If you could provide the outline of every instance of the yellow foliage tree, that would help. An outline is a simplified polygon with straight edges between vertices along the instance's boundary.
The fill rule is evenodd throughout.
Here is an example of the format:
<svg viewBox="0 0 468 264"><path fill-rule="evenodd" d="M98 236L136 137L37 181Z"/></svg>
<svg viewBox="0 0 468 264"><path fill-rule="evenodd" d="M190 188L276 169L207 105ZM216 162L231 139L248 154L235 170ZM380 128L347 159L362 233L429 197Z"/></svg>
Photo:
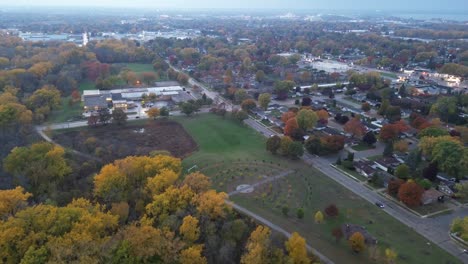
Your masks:
<svg viewBox="0 0 468 264"><path fill-rule="evenodd" d="M183 264L206 264L207 262L206 258L202 255L202 252L203 248L201 245L197 245L188 248L181 251L180 256L180 263Z"/></svg>
<svg viewBox="0 0 468 264"><path fill-rule="evenodd" d="M94 192L96 196L103 199L107 202L117 202L135 200L139 200L146 195L144 187L156 188L149 190L159 192L174 182L181 171L181 160L173 157L161 155L152 157L135 157L131 156L124 159L114 161L114 163L104 166L99 173L94 178ZM147 179L155 177L150 182L149 184ZM158 174L165 175L162 177L158 177Z"/></svg>
<svg viewBox="0 0 468 264"><path fill-rule="evenodd" d="M449 141L459 143L461 142L456 138L449 136L441 136L439 137L424 137L420 140L419 145L419 146L422 151L424 155L432 155L434 147L439 143L445 141Z"/></svg>
<svg viewBox="0 0 468 264"><path fill-rule="evenodd" d="M157 108L150 108L147 112L148 116L151 118L156 119L160 114L160 110Z"/></svg>
<svg viewBox="0 0 468 264"><path fill-rule="evenodd" d="M184 179L182 183L182 185L186 185L191 188L194 192L198 194L201 193L208 191L211 187L211 182L210 178L209 178L203 174L198 172L193 172L195 173L188 174Z"/></svg>
<svg viewBox="0 0 468 264"><path fill-rule="evenodd" d="M5 219L13 215L18 211L25 207L27 203L28 198L32 196L32 194L25 192L24 187L19 186L14 189L8 190L0 190L0 217Z"/></svg>
<svg viewBox="0 0 468 264"><path fill-rule="evenodd" d="M228 197L226 193L222 192L218 193L214 190L210 190L204 193L203 193L196 198L197 209L201 214L205 214L209 216L213 219L220 217L224 217L228 208L225 203L225 199Z"/></svg>
<svg viewBox="0 0 468 264"><path fill-rule="evenodd" d="M322 223L324 219L324 216L322 212L321 211L317 211L314 217L316 223Z"/></svg>
<svg viewBox="0 0 468 264"><path fill-rule="evenodd" d="M124 223L127 221L129 213L129 206L127 202L121 202L117 203L112 203L111 209L110 212L114 215L120 216L119 217L119 221L120 223Z"/></svg>
<svg viewBox="0 0 468 264"><path fill-rule="evenodd" d="M180 234L182 235L185 240L191 243L196 242L194 241L198 240L200 234L200 230L198 224L199 222L197 218L190 215L189 215L185 217L184 216L183 222L179 229Z"/></svg>
<svg viewBox="0 0 468 264"><path fill-rule="evenodd" d="M247 243L246 248L247 252L242 256L241 261L242 264L268 263L269 259L270 241L270 236L271 232L269 228L260 225L252 232Z"/></svg>
<svg viewBox="0 0 468 264"><path fill-rule="evenodd" d="M397 254L395 251L389 248L388 247L385 251L385 256L387 260L388 263L395 263L395 261L398 255Z"/></svg>
<svg viewBox="0 0 468 264"><path fill-rule="evenodd" d="M159 174L154 177L149 178L147 182L146 186L151 195L153 196L162 192L170 186L173 185L178 178L179 175L177 174L173 171L167 169L163 169Z"/></svg>
<svg viewBox="0 0 468 264"><path fill-rule="evenodd" d="M154 221L163 221L166 217L180 209L185 209L191 202L194 198L195 194L193 192L190 188L186 186L182 186L181 188L177 188L171 185L166 191L160 194L153 197L153 202L146 206L146 211L149 217L152 217Z"/></svg>
<svg viewBox="0 0 468 264"><path fill-rule="evenodd" d="M394 150L399 152L404 153L408 151L408 143L404 140L400 140L395 142L394 141L393 146Z"/></svg>
<svg viewBox="0 0 468 264"><path fill-rule="evenodd" d="M286 250L287 250L290 262L296 264L307 264L311 262L307 254L306 243L304 238L300 236L297 232L294 232L287 242L285 242Z"/></svg>
<svg viewBox="0 0 468 264"><path fill-rule="evenodd" d="M349 239L350 247L351 245L352 250L359 253L365 249L365 239L363 235L359 232L355 232Z"/></svg>

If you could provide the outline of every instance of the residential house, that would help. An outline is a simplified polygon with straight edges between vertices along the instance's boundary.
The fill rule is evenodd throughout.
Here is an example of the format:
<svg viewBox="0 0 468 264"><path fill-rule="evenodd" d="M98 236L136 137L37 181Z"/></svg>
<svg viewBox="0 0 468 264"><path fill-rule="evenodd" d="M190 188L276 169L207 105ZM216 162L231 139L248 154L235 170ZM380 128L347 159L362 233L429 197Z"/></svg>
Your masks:
<svg viewBox="0 0 468 264"><path fill-rule="evenodd" d="M386 172L388 172L390 168L390 170L395 170L396 168L397 167L404 162L400 159L393 157L383 157L378 159L375 162L376 167Z"/></svg>
<svg viewBox="0 0 468 264"><path fill-rule="evenodd" d="M370 178L376 171L374 162L366 160L358 160L353 163L354 166L356 171L357 172L365 177Z"/></svg>

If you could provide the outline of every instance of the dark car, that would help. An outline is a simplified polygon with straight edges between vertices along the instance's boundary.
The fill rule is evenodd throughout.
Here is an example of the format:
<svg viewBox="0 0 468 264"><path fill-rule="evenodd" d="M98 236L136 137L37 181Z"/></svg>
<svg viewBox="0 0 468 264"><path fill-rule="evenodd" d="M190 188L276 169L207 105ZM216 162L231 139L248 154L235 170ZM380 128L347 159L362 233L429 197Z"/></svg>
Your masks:
<svg viewBox="0 0 468 264"><path fill-rule="evenodd" d="M380 202L376 202L375 205L376 205L380 208L385 208L384 204L383 204Z"/></svg>

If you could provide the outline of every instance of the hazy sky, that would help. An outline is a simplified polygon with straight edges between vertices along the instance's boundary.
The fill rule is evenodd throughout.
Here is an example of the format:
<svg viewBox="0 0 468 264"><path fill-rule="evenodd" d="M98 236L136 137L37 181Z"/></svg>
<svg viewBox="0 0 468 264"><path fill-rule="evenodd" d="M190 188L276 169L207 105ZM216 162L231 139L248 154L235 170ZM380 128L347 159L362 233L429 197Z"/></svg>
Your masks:
<svg viewBox="0 0 468 264"><path fill-rule="evenodd" d="M468 10L468 0L387 0L383 1L377 0L231 0L227 1L219 0L12 0L0 0L0 7L5 6L97 6L122 7L180 8L255 8L295 10L296 9L323 9L358 10L362 9L369 10L396 10L445 11L449 10L460 11Z"/></svg>

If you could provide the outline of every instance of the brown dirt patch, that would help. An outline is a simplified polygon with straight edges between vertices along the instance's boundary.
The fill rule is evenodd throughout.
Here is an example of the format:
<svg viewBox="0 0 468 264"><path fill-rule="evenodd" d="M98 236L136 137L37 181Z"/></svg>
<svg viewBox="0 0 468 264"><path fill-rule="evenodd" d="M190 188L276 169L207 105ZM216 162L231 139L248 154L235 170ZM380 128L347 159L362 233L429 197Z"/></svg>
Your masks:
<svg viewBox="0 0 468 264"><path fill-rule="evenodd" d="M56 142L62 145L85 153L89 153L97 156L107 161L110 161L132 155L147 155L151 152L157 150L164 150L168 151L174 156L182 158L197 150L198 146L191 136L185 130L182 125L176 122L168 120L160 120L154 121L152 120L143 125L133 125L119 126L111 124L103 126L83 128L81 131L67 131L62 133L58 133L53 137Z"/></svg>

